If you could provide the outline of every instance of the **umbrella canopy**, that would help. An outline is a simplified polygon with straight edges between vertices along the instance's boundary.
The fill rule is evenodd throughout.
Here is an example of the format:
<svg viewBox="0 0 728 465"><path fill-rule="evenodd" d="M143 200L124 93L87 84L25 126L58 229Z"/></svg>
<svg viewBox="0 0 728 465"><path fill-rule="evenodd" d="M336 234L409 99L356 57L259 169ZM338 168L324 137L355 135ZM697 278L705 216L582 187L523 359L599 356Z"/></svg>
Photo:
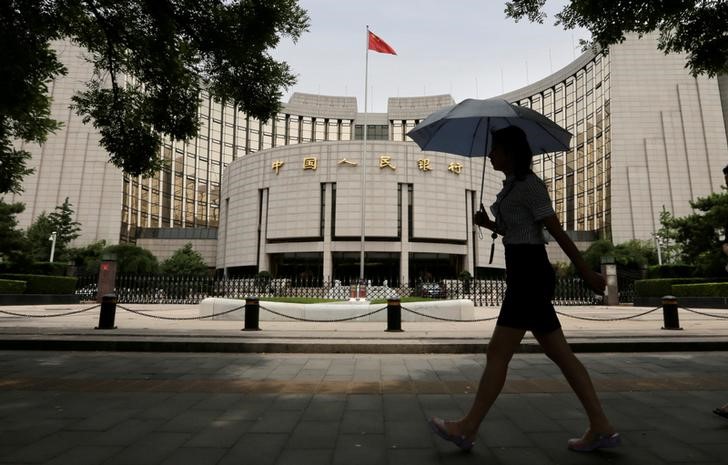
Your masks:
<svg viewBox="0 0 728 465"><path fill-rule="evenodd" d="M512 104L503 99L495 98L482 100L467 99L456 105L447 107L434 112L406 134L419 145L422 150L437 151L468 156L485 156L490 152L491 132L510 126L517 126L525 132L530 146L534 154L568 150L572 135L567 131L543 115L531 109Z"/></svg>

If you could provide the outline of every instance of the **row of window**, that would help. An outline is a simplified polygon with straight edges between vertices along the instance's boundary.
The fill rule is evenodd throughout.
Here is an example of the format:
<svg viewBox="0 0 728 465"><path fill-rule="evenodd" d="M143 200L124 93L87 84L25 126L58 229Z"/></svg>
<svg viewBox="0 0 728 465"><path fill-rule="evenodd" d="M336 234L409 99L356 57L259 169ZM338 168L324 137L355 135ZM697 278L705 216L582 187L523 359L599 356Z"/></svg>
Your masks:
<svg viewBox="0 0 728 465"><path fill-rule="evenodd" d="M167 227L172 226L217 227L219 216L219 193L224 167L238 156L277 146L328 140L359 140L363 138L363 125L353 125L353 120L280 114L265 123L214 102L209 96L203 96L199 112L201 126L199 136L190 142L165 143L161 154L167 166L150 179L126 178L124 184L123 219L124 227ZM516 103L542 113L574 134L571 151L538 157L534 161L534 171L544 179L554 200L556 210L569 230L602 230L608 227L610 206L609 186L610 172L609 57L598 56L576 73L555 85ZM388 125L367 124L367 139L372 140L408 141L406 134L419 123L418 119L405 120L390 120Z"/></svg>

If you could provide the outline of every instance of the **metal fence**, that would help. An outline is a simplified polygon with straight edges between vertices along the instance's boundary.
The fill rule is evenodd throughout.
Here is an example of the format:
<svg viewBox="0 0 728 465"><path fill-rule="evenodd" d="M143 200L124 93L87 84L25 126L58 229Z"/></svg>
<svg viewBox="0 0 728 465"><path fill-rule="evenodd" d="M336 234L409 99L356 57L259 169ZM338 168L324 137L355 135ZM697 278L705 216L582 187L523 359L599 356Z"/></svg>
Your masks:
<svg viewBox="0 0 728 465"><path fill-rule="evenodd" d="M617 273L619 297L619 303L633 303L635 296L635 289L634 282L644 278L643 272L639 270L630 270L618 269Z"/></svg>
<svg viewBox="0 0 728 465"><path fill-rule="evenodd" d="M290 297L344 300L356 295L357 283L336 280L277 278L269 279L257 277L239 278L221 278L201 276L119 274L116 279L117 302L124 303L195 304L207 297L244 298L248 296L267 297ZM506 284L504 279L474 279L466 281L452 279L435 282L422 282L411 285L389 286L386 281L379 283L368 283L364 288L368 300L386 299L395 295L402 297L414 296L435 299L472 299L476 306L500 306L505 294ZM579 278L564 278L557 280L554 301L555 305L586 305L600 303L600 299ZM83 300L95 300L97 292L97 275L79 276L76 293Z"/></svg>

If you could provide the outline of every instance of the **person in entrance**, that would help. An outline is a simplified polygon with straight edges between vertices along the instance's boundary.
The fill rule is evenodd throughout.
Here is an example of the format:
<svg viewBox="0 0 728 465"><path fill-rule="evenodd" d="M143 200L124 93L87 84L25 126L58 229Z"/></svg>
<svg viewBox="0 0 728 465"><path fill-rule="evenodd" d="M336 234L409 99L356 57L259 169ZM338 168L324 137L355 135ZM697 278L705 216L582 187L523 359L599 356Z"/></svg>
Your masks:
<svg viewBox="0 0 728 465"><path fill-rule="evenodd" d="M466 415L458 420L448 421L435 417L428 420L433 432L464 450L474 447L477 430L504 386L509 363L526 332L531 331L549 358L557 364L584 407L590 424L581 437L568 440L567 448L583 452L619 446L621 438L606 416L587 371L571 350L564 336L552 302L555 284L555 274L546 254L543 228L547 230L571 260L588 286L597 293L603 294L606 284L604 277L590 269L571 240L564 231L552 207L546 186L530 169L533 155L522 129L512 126L493 132L493 145L488 157L494 169L503 172L506 176L503 187L491 209L492 220L483 207L474 215L474 222L504 237L507 288L496 326L487 349L487 362L473 403Z"/></svg>

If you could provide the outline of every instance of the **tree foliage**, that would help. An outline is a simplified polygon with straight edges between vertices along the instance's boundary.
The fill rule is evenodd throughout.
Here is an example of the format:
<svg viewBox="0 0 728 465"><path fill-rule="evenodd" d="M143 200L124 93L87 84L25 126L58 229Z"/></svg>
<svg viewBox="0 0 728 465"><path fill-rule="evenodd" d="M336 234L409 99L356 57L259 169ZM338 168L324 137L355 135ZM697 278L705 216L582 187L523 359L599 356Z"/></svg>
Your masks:
<svg viewBox="0 0 728 465"><path fill-rule="evenodd" d="M656 252L654 245L649 241L631 240L614 246L611 241L602 239L594 242L589 247L583 254L583 257L589 266L596 271L600 271L603 257L612 257L614 261L620 268L625 269L639 270L647 265L657 263Z"/></svg>
<svg viewBox="0 0 728 465"><path fill-rule="evenodd" d="M73 220L74 212L67 196L62 205L56 207L54 211L49 214L43 213L37 217L27 230L26 234L30 247L33 258L37 261L45 261L49 259L52 243L50 237L53 232L56 232L55 261L65 261L70 259L68 248L69 243L79 236L80 228L80 223Z"/></svg>
<svg viewBox="0 0 728 465"><path fill-rule="evenodd" d="M195 275L204 275L208 273L208 268L201 254L193 249L191 243L187 243L183 248L179 249L170 257L161 264L161 272L168 274Z"/></svg>
<svg viewBox="0 0 728 465"><path fill-rule="evenodd" d="M29 263L27 242L22 230L17 228L17 222L15 215L22 213L24 209L24 205L20 203L6 203L0 199L0 262L5 268L9 268L15 265Z"/></svg>
<svg viewBox="0 0 728 465"><path fill-rule="evenodd" d="M22 178L33 171L25 166L31 154L27 151L15 149L14 140L32 143L43 143L48 135L60 127L60 123L50 117L51 100L48 94L48 82L66 70L58 60L50 45L50 41L58 38L58 26L51 25L45 12L47 3L30 0L0 1L0 90L0 174L0 194L22 192Z"/></svg>
<svg viewBox="0 0 728 465"><path fill-rule="evenodd" d="M68 197L66 197L63 204L55 208L55 211L48 215L52 225L57 234L56 245L56 249L59 254L64 255L69 243L78 238L81 230L80 223L73 219L74 213L73 209Z"/></svg>
<svg viewBox="0 0 728 465"><path fill-rule="evenodd" d="M698 272L705 276L713 276L725 274L726 257L721 248L721 243L728 240L728 238L720 238L725 234L728 223L728 190L718 193L713 193L708 196L690 202L691 207L697 212L684 217L666 217L663 222L663 227L674 230L675 239L681 246L681 262L698 266Z"/></svg>
<svg viewBox="0 0 728 465"><path fill-rule="evenodd" d="M134 273L139 274L150 273L154 273L158 272L159 266L157 258L148 250L133 244L119 244L106 247L101 255L112 254L116 255L117 269L117 273Z"/></svg>
<svg viewBox="0 0 728 465"><path fill-rule="evenodd" d="M27 229L26 234L32 258L36 261L48 261L50 256L51 244L49 238L54 229L54 227L49 218L47 213L43 212L37 216L31 225Z"/></svg>
<svg viewBox="0 0 728 465"><path fill-rule="evenodd" d="M663 207L659 217L661 226L656 233L656 239L660 241L660 248L663 261L664 264L679 264L682 258L683 254L682 246L678 240L678 231L674 225L674 216Z"/></svg>
<svg viewBox="0 0 728 465"><path fill-rule="evenodd" d="M102 240L90 244L84 247L78 248L68 248L68 254L69 258L77 268L77 274L93 274L98 272L103 251L106 246L106 242Z"/></svg>
<svg viewBox="0 0 728 465"><path fill-rule="evenodd" d="M282 90L296 81L287 63L274 60L269 53L286 35L296 41L308 27L308 16L295 0L84 0L8 0L0 4L0 82L3 90L0 100L0 168L6 171L5 160L13 160L22 177L26 152L16 152L10 143L13 137L28 141L42 142L45 136L60 125L49 117L50 104L46 83L65 72L49 42L63 38L83 47L95 71L86 88L74 96L74 108L84 121L93 124L100 132L102 146L109 152L112 163L131 175L149 175L161 167L159 152L162 136L183 141L195 136L199 125L197 114L200 92L205 90L215 97L260 120L268 120L279 108ZM20 189L19 182L10 182L11 189Z"/></svg>
<svg viewBox="0 0 728 465"><path fill-rule="evenodd" d="M556 24L568 29L583 27L591 32L594 44L605 49L610 45L622 42L627 32L641 35L659 30L658 48L666 53L683 53L687 54L686 65L693 75L705 74L711 77L728 71L728 2L722 0L626 1L570 0L556 16ZM513 0L506 3L505 13L517 21L525 17L532 22L543 23L546 16L543 10L546 0Z"/></svg>

